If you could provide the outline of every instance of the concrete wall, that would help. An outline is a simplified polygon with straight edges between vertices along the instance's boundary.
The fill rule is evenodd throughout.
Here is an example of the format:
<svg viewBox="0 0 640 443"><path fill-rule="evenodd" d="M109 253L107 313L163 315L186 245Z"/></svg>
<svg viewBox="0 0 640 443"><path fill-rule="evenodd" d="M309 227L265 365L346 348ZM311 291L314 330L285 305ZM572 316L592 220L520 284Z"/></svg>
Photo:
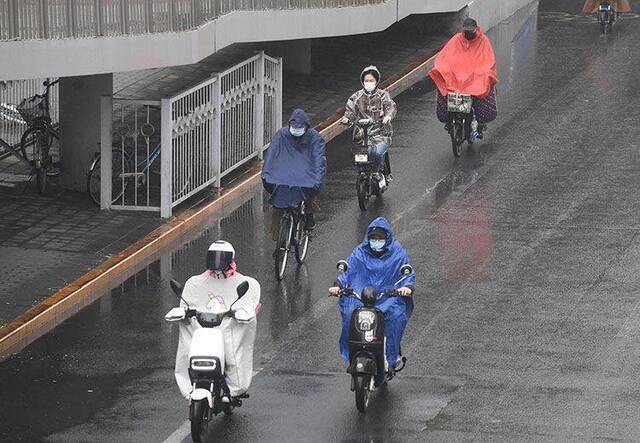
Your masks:
<svg viewBox="0 0 640 443"><path fill-rule="evenodd" d="M290 40L358 34L382 31L392 24L412 14L427 14L459 11L468 6L471 14L477 16L482 27L489 28L533 0L406 0L390 0L382 4L347 8L252 11L239 11L231 13L192 31L131 36L52 40L31 40L4 42L0 43L0 60L11 60L11 63L0 63L0 80L52 77L63 77L127 71L195 63L233 43Z"/></svg>
<svg viewBox="0 0 640 443"><path fill-rule="evenodd" d="M62 166L62 185L66 188L82 192L86 192L86 182L88 169L95 153L99 150L98 143L100 139L100 96L105 95L111 95L113 91L113 74L103 74L91 76L62 78L59 85L60 103L60 124L61 140L60 159Z"/></svg>
<svg viewBox="0 0 640 443"><path fill-rule="evenodd" d="M496 25L514 14L515 12L531 3L538 3L538 0L506 0L502 1L490 0L473 0L468 6L468 10L469 16L474 17L482 28L486 30L490 29Z"/></svg>

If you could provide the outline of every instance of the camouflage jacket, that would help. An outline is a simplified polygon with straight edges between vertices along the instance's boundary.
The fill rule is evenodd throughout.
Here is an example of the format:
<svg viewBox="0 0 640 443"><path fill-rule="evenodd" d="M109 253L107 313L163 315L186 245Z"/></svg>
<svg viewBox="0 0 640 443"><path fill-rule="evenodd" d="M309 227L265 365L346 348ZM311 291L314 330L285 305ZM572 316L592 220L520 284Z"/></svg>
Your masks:
<svg viewBox="0 0 640 443"><path fill-rule="evenodd" d="M378 89L368 95L365 90L361 89L352 95L348 100L346 106L345 116L350 122L354 122L360 119L369 118L373 120L374 124L370 131L370 144L377 144L384 143L390 146L392 141L393 129L391 124L384 125L382 121L385 116L389 116L393 119L396 115L397 111L397 106L387 91ZM362 140L362 135L360 130L356 129L354 132L354 140Z"/></svg>

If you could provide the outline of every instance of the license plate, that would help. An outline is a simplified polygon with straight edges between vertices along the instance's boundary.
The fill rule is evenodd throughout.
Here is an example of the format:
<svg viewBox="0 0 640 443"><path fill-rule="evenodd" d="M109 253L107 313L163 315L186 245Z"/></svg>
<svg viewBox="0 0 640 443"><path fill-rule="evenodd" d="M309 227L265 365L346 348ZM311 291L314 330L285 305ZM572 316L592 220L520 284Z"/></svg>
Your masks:
<svg viewBox="0 0 640 443"><path fill-rule="evenodd" d="M368 161L368 155L366 154L356 154L355 157L355 162L358 163L367 163Z"/></svg>

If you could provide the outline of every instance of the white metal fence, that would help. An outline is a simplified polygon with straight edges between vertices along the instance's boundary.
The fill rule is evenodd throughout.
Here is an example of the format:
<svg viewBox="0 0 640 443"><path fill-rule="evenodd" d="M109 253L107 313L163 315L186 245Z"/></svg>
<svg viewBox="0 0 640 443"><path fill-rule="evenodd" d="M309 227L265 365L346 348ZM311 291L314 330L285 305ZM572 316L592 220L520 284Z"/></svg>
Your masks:
<svg viewBox="0 0 640 443"><path fill-rule="evenodd" d="M0 40L23 39L43 39L56 38L105 36L182 31L196 28L205 23L227 13L237 10L291 9L298 8L332 8L383 3L387 0L0 0Z"/></svg>
<svg viewBox="0 0 640 443"><path fill-rule="evenodd" d="M160 177L160 118L161 102L155 101L112 99L108 97L103 100L101 147L101 171L110 171L106 174L101 174L101 207L115 209L159 211Z"/></svg>
<svg viewBox="0 0 640 443"><path fill-rule="evenodd" d="M0 81L0 138L10 145L14 146L18 144L22 135L27 128L27 125L17 111L16 107L22 100L44 92L43 82L48 79L33 79L31 80ZM58 123L59 108L58 103L58 86L56 85L50 89L50 115L54 126ZM48 80L53 81L56 79L49 79Z"/></svg>
<svg viewBox="0 0 640 443"><path fill-rule="evenodd" d="M254 158L260 158L273 133L280 127L282 117L282 61L261 53L172 98L164 99L159 103L153 102L118 100L105 97L103 103L101 170L113 172L101 176L101 207L119 209L160 210L162 217L170 217L174 207L208 186L219 186L222 178Z"/></svg>

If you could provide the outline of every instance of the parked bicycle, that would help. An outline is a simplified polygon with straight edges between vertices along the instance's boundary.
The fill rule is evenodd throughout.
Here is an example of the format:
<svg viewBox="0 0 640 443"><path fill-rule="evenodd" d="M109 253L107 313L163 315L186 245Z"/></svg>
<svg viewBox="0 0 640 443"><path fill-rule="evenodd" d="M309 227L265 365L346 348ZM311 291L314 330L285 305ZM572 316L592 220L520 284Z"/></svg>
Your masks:
<svg viewBox="0 0 640 443"><path fill-rule="evenodd" d="M147 155L135 162L136 157L133 152L117 147L112 147L112 170L111 174L112 192L112 205L122 198L129 186L133 184L136 190L149 185L149 177L152 170L152 166L161 155L161 144L159 143ZM89 168L87 179L87 191L90 198L95 205L100 206L101 196L101 154L97 152ZM186 174L179 175L180 180L173 183L174 197L180 197L191 189L192 181L192 172L189 167ZM175 181L179 177L173 177Z"/></svg>
<svg viewBox="0 0 640 443"><path fill-rule="evenodd" d="M147 184L150 169L154 162L159 158L161 151L161 144L158 144L148 155L134 165L134 157L129 151L115 147L112 150L112 171L111 175L112 191L112 203L117 202L121 198L132 181L137 189ZM96 205L100 206L101 185L101 153L96 153L88 171L87 182L87 191L91 199Z"/></svg>
<svg viewBox="0 0 640 443"><path fill-rule="evenodd" d="M57 84L59 80L52 82L44 81L45 92L41 95L37 94L24 100L15 108L28 126L21 138L20 145L20 155L32 165L36 177L38 193L44 195L47 185L47 176L58 174L53 168L53 161L50 150L54 140L60 141L59 132L53 127L50 115L50 88ZM28 146L33 146L33 157L28 161L27 150Z"/></svg>
<svg viewBox="0 0 640 443"><path fill-rule="evenodd" d="M274 254L275 270L275 274L278 281L281 281L284 277L289 254L293 250L296 259L299 264L303 264L307 256L310 239L310 231L306 229L305 222L305 205L303 201L296 207L287 209L283 215L280 224L279 234Z"/></svg>

